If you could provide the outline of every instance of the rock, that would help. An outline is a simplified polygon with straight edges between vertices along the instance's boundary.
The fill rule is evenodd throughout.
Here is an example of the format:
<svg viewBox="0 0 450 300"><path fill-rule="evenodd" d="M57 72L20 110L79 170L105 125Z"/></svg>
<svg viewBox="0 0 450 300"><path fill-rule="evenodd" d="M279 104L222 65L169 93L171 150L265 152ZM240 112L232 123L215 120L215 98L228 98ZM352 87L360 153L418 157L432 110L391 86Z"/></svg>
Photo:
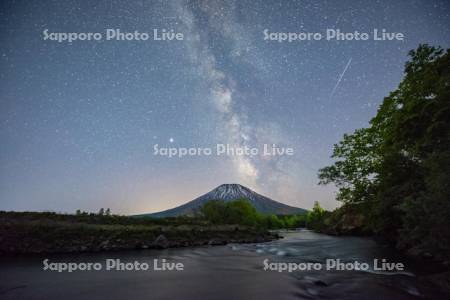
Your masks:
<svg viewBox="0 0 450 300"><path fill-rule="evenodd" d="M417 247L413 247L409 249L408 249L406 253L409 256L413 258L417 258L421 256L423 252L423 250Z"/></svg>
<svg viewBox="0 0 450 300"><path fill-rule="evenodd" d="M329 285L328 284L320 280L315 280L313 283L317 286L321 286L325 287Z"/></svg>
<svg viewBox="0 0 450 300"><path fill-rule="evenodd" d="M210 241L209 239L208 245L212 246L215 245L225 245L226 243L226 242L222 240L212 239Z"/></svg>
<svg viewBox="0 0 450 300"><path fill-rule="evenodd" d="M103 250L109 250L110 248L110 241L108 240L104 240L106 241L101 242L99 248Z"/></svg>
<svg viewBox="0 0 450 300"><path fill-rule="evenodd" d="M161 234L154 240L153 245L157 248L159 248L164 249L169 247L169 242L166 237L162 234Z"/></svg>

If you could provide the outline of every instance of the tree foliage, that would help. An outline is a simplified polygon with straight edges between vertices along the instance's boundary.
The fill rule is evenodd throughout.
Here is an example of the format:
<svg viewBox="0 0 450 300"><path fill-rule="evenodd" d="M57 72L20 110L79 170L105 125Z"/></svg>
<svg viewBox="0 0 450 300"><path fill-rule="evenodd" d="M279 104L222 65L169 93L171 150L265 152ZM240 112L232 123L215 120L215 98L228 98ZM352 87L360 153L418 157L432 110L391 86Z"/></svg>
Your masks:
<svg viewBox="0 0 450 300"><path fill-rule="evenodd" d="M209 221L214 224L232 224L255 225L258 223L258 218L259 216L256 210L247 199L239 199L238 200L227 202L220 200L209 201L201 207L201 212L205 218Z"/></svg>
<svg viewBox="0 0 450 300"><path fill-rule="evenodd" d="M334 164L319 170L320 184L335 183L339 189L337 198L347 205L362 203L368 220L372 220L371 229L404 248L418 247L430 249L436 252L444 252L450 249L450 105L450 51L426 45L421 45L415 50L409 52L410 59L405 66L405 76L398 88L385 98L368 128L358 129L352 134L347 134L334 148L332 157L336 160Z"/></svg>
<svg viewBox="0 0 450 300"><path fill-rule="evenodd" d="M306 222L307 227L311 229L317 230L321 230L323 225L324 225L324 219L327 214L327 211L323 209L320 205L318 201L315 201L312 211L308 212Z"/></svg>
<svg viewBox="0 0 450 300"><path fill-rule="evenodd" d="M251 203L246 199L239 199L233 201L227 202L220 200L207 201L201 208L200 211L203 217L213 224L237 224L271 229L292 228L296 228L305 226L306 215L265 215L258 213Z"/></svg>

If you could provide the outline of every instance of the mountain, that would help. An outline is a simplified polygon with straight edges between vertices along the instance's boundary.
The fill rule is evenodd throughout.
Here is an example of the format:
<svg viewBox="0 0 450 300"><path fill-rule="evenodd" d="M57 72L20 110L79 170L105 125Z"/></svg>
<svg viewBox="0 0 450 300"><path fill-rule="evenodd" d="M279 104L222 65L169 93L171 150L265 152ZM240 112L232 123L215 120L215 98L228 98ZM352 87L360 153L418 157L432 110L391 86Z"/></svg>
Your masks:
<svg viewBox="0 0 450 300"><path fill-rule="evenodd" d="M184 215L193 215L202 205L211 200L216 200L231 201L243 198L248 199L256 209L259 212L265 214L275 214L279 215L294 214L302 214L307 212L307 210L300 208L289 206L266 197L255 192L250 189L239 184L222 184L211 191L197 198L178 207L155 213L140 215L140 216L163 217L170 217Z"/></svg>

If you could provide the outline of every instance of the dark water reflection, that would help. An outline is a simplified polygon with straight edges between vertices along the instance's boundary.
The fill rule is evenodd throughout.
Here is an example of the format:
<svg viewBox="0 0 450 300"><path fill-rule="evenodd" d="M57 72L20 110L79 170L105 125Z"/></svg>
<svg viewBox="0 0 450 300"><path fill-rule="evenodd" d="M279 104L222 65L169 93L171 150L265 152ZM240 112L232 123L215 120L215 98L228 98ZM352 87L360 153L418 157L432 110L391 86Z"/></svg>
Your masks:
<svg viewBox="0 0 450 300"><path fill-rule="evenodd" d="M298 232L284 233L284 239L263 244L245 244L209 247L88 254L68 255L57 255L42 257L12 258L3 258L0 262L0 298L9 299L168 299L422 299L416 284L414 268L390 249L377 244L372 239L351 237L332 237L303 230ZM324 263L326 259L338 258L345 262L355 260L372 264L374 258L384 258L394 262L403 262L407 268L406 272L340 271L299 271L291 273L285 272L281 273L263 270L263 262L267 257L270 261L285 262L315 262ZM172 262L183 262L185 271L78 271L71 273L63 273L44 271L42 261L45 257L54 262L103 262L108 258L118 258L125 262L135 261L153 263L154 258L164 258Z"/></svg>

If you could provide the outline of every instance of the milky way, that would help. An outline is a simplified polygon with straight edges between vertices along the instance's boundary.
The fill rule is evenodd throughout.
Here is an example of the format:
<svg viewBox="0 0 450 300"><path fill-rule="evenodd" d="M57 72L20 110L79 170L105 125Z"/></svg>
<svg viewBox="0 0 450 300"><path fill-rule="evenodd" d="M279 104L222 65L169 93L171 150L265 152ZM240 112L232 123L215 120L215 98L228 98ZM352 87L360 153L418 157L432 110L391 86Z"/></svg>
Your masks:
<svg viewBox="0 0 450 300"><path fill-rule="evenodd" d="M173 207L190 200L223 183L240 183L286 204L309 208L316 199L328 208L337 207L333 187L317 186L317 170L330 163L331 148L344 134L366 125L385 96L397 86L401 79L408 51L423 43L450 47L450 28L449 3L445 1L265 1L179 1L97 1L90 3L75 3L71 1L37 1L33 3L2 1L0 13L0 36L2 47L0 54L0 210L51 210L72 212L78 209L93 211L106 206L119 213L150 212ZM164 147L214 147L218 142L235 147L261 147L265 144L294 148L293 156L213 156L170 158L152 155L154 144ZM350 32L372 32L376 29L405 34L405 41L337 41L315 40L287 42L264 40L264 29L273 32L324 32L329 28ZM43 39L43 32L105 32L109 27L124 32L152 32L156 29L183 33L184 40L162 41L138 41L96 40L67 43Z"/></svg>

